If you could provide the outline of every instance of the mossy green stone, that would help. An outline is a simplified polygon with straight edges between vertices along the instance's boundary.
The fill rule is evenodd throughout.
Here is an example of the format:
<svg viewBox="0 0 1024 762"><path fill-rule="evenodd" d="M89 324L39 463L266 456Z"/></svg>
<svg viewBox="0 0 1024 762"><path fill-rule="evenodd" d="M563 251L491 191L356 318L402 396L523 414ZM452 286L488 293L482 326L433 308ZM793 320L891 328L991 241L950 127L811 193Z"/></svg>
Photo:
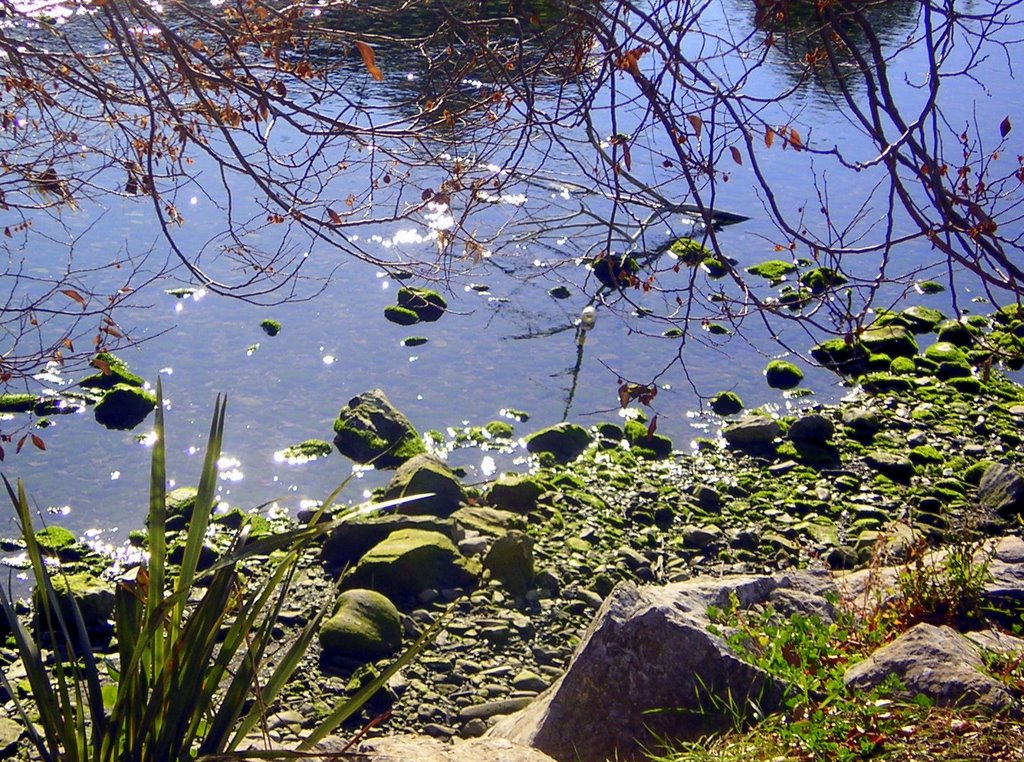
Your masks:
<svg viewBox="0 0 1024 762"><path fill-rule="evenodd" d="M564 422L535 432L526 438L526 446L528 451L535 454L548 453L558 462L566 463L578 457L592 440L591 435L582 427L576 424Z"/></svg>
<svg viewBox="0 0 1024 762"><path fill-rule="evenodd" d="M8 393L0 395L0 413L15 413L28 412L33 410L37 403L38 399L35 395L19 393Z"/></svg>
<svg viewBox="0 0 1024 762"><path fill-rule="evenodd" d="M915 284L915 288L922 294L928 295L932 295L946 291L945 286L942 285L933 281L920 281Z"/></svg>
<svg viewBox="0 0 1024 762"><path fill-rule="evenodd" d="M108 429L123 430L131 430L140 424L157 405L156 394L138 387L125 384L118 384L106 391L101 399L95 406L94 413L96 421Z"/></svg>
<svg viewBox="0 0 1024 762"><path fill-rule="evenodd" d="M516 513L524 514L534 511L537 507L539 498L547 489L543 482L534 476L503 476L493 483L487 493L487 501L497 508Z"/></svg>
<svg viewBox="0 0 1024 762"><path fill-rule="evenodd" d="M869 353L887 354L891 357L900 356L912 357L918 354L919 349L918 344L909 330L900 326L893 325L874 328L869 328L861 334L860 341Z"/></svg>
<svg viewBox="0 0 1024 762"><path fill-rule="evenodd" d="M514 427L506 421L500 421L497 420L488 422L483 428L493 439L509 439L513 437L514 433Z"/></svg>
<svg viewBox="0 0 1024 762"><path fill-rule="evenodd" d="M401 287L397 294L397 302L399 307L412 311L420 321L433 322L439 320L447 309L447 302L438 292L425 288Z"/></svg>
<svg viewBox="0 0 1024 762"><path fill-rule="evenodd" d="M834 338L823 342L817 345L810 350L811 357L823 366L829 369L846 376L854 376L863 372L867 365L868 354L863 346L855 341L848 341L843 338Z"/></svg>
<svg viewBox="0 0 1024 762"><path fill-rule="evenodd" d="M709 278L714 279L719 279L725 276L729 273L730 269L729 265L721 260L712 256L707 256L702 262L702 266L707 273Z"/></svg>
<svg viewBox="0 0 1024 762"><path fill-rule="evenodd" d="M961 348L949 342L943 341L939 341L925 348L924 357L937 363L952 362L963 364L967 364L967 357Z"/></svg>
<svg viewBox="0 0 1024 762"><path fill-rule="evenodd" d="M273 337L279 334L281 329L281 325L279 321L271 319L263 319L260 324L261 329L269 336Z"/></svg>
<svg viewBox="0 0 1024 762"><path fill-rule="evenodd" d="M676 240L669 248L670 253L674 255L684 264L691 267L695 267L710 258L713 258L713 253L705 246L699 242L690 238L684 237Z"/></svg>
<svg viewBox="0 0 1024 762"><path fill-rule="evenodd" d="M351 589L343 592L338 599L336 613L322 625L319 635L320 642L325 656L369 660L375 660L392 654L400 647L402 638L401 616L397 608L387 597L376 591L364 589Z"/></svg>
<svg viewBox="0 0 1024 762"><path fill-rule="evenodd" d="M710 405L713 412L719 415L732 415L742 411L744 406L739 395L731 391L724 391L718 393L711 398Z"/></svg>
<svg viewBox="0 0 1024 762"><path fill-rule="evenodd" d="M60 555L77 544L77 539L73 533L63 527L52 525L39 530L35 532L35 538L41 550L45 553Z"/></svg>
<svg viewBox="0 0 1024 762"><path fill-rule="evenodd" d="M413 325L420 322L420 318L413 310L397 305L387 305L384 309L384 318L395 324L403 326Z"/></svg>
<svg viewBox="0 0 1024 762"><path fill-rule="evenodd" d="M129 370L128 365L125 361L109 352L100 352L93 359L91 364L101 368L101 372L82 379L79 384L82 388L93 389L111 389L118 385L125 385L135 387L142 387L144 383L143 379Z"/></svg>
<svg viewBox="0 0 1024 762"><path fill-rule="evenodd" d="M332 451L332 447L331 443L318 439L310 439L287 447L280 453L286 462L298 462L303 463L329 456Z"/></svg>
<svg viewBox="0 0 1024 762"><path fill-rule="evenodd" d="M837 288L845 284L848 279L842 274L831 268L824 267L820 267L809 271L801 275L799 280L801 284L807 287L815 295L819 295L830 289Z"/></svg>
<svg viewBox="0 0 1024 762"><path fill-rule="evenodd" d="M917 367L913 359L905 357L898 357L891 360L889 368L890 372L897 375L912 375L916 373Z"/></svg>
<svg viewBox="0 0 1024 762"><path fill-rule="evenodd" d="M794 273L797 269L795 265L791 262L779 260L768 260L746 268L747 273L767 279L772 283L779 283L783 281L787 275Z"/></svg>
<svg viewBox="0 0 1024 762"><path fill-rule="evenodd" d="M396 531L366 552L346 579L347 586L375 589L389 596L411 597L424 590L465 587L475 584L479 569L461 554L450 538L438 532L414 529L402 529Z"/></svg>
<svg viewBox="0 0 1024 762"><path fill-rule="evenodd" d="M962 348L969 347L975 344L978 329L966 323L954 320L948 320L941 323L938 327L938 337L939 341L949 343Z"/></svg>
<svg viewBox="0 0 1024 762"><path fill-rule="evenodd" d="M802 371L794 364L783 360L772 360L767 366L764 373L767 382L770 387L780 389L791 389L799 385L803 379L804 375Z"/></svg>
<svg viewBox="0 0 1024 762"><path fill-rule="evenodd" d="M915 333L926 333L934 331L937 327L939 323L943 321L945 317L939 310L918 305L914 305L903 310L901 315L907 322L911 331Z"/></svg>

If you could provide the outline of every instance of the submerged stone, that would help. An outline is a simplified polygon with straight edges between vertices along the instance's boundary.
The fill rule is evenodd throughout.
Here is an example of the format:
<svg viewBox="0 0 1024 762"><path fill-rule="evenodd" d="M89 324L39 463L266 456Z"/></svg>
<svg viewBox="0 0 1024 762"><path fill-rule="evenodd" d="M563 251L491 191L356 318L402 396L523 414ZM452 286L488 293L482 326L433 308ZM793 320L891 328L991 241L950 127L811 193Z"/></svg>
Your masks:
<svg viewBox="0 0 1024 762"><path fill-rule="evenodd" d="M125 384L118 384L106 391L94 409L95 420L108 429L123 430L131 430L140 424L157 405L156 395L139 387Z"/></svg>
<svg viewBox="0 0 1024 762"><path fill-rule="evenodd" d="M415 455L426 452L426 447L408 419L392 405L382 390L375 389L354 397L341 410L333 425L335 433L334 444L342 454L359 463L370 463L379 468L394 468Z"/></svg>
<svg viewBox="0 0 1024 762"><path fill-rule="evenodd" d="M398 325L406 326L413 325L421 321L416 313L410 309L396 305L389 305L384 308L384 317L389 321Z"/></svg>
<svg viewBox="0 0 1024 762"><path fill-rule="evenodd" d="M435 291L425 288L401 287L397 294L398 307L408 310L415 314L418 320L425 322L433 322L439 320L447 309L447 302L440 294Z"/></svg>
<svg viewBox="0 0 1024 762"><path fill-rule="evenodd" d="M279 321L271 319L263 319L260 324L261 329L269 336L273 337L280 333L281 325Z"/></svg>
<svg viewBox="0 0 1024 762"><path fill-rule="evenodd" d="M123 385L137 387L142 387L145 382L142 378L130 371L126 362L109 352L100 352L89 362L92 366L98 368L100 372L82 379L79 384L82 388L91 389L111 389L117 385Z"/></svg>
<svg viewBox="0 0 1024 762"><path fill-rule="evenodd" d="M805 286L815 295L819 295L830 289L837 288L845 284L849 280L843 275L832 268L824 267L820 267L809 271L801 275L799 280L801 284Z"/></svg>
<svg viewBox="0 0 1024 762"><path fill-rule="evenodd" d="M32 411L36 406L38 399L35 395L23 393L8 393L0 395L0 413L16 413Z"/></svg>

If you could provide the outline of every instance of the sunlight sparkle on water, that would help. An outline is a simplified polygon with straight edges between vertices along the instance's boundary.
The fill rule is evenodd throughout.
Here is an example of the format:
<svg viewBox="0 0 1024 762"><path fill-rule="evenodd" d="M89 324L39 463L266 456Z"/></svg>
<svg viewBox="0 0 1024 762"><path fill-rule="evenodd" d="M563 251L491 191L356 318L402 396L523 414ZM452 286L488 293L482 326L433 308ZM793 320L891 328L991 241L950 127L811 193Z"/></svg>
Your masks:
<svg viewBox="0 0 1024 762"><path fill-rule="evenodd" d="M480 471L486 477L492 477L497 470L497 466L493 457L485 455L481 461Z"/></svg>
<svg viewBox="0 0 1024 762"><path fill-rule="evenodd" d="M121 475L121 471L115 470L110 472L110 479L111 481L115 481L119 479Z"/></svg>
<svg viewBox="0 0 1024 762"><path fill-rule="evenodd" d="M326 365L330 366L334 363L336 358L332 355L326 355L322 358L322 362Z"/></svg>
<svg viewBox="0 0 1024 762"><path fill-rule="evenodd" d="M243 480L245 474L240 470L241 463L239 459L232 456L223 455L217 462L217 467L220 471L219 476L221 480L232 482L237 482Z"/></svg>

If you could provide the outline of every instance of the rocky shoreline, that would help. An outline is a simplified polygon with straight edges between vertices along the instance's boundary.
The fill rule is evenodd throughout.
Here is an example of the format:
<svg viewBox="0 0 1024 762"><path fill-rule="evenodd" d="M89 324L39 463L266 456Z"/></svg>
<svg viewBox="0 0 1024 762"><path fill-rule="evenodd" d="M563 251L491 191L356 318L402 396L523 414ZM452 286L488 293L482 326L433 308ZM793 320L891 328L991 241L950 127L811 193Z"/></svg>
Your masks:
<svg viewBox="0 0 1024 762"><path fill-rule="evenodd" d="M357 729L387 710L391 715L368 734L415 733L442 739L482 737L499 718L523 708L560 677L598 609L620 583L663 585L706 575L762 574L798 568L846 570L902 561L919 542L937 546L962 533L1019 534L1024 505L1024 389L945 340L920 355L908 351L909 331L889 322L883 343L841 361L861 363L860 386L841 404L810 407L794 415L738 410L721 417L721 435L697 441L691 452L675 452L636 415L622 427L609 423L590 430L564 424L526 438L538 466L529 473L503 476L482 490L465 486L415 438L403 434L406 421L384 438L362 437L365 461L401 442L398 473L380 497L429 492L432 498L399 506L397 512L341 527L311 555L279 624L282 643L332 596L337 574L344 569L343 588L374 588L392 600L405 645L440 618L440 632L413 663L401 671L349 726ZM271 712L269 728L272 743L288 745L391 661L391 655L371 658L354 645L312 648L299 675ZM342 410L335 432L353 448L349 422L366 394ZM511 433L495 427L488 436L500 438Z"/></svg>

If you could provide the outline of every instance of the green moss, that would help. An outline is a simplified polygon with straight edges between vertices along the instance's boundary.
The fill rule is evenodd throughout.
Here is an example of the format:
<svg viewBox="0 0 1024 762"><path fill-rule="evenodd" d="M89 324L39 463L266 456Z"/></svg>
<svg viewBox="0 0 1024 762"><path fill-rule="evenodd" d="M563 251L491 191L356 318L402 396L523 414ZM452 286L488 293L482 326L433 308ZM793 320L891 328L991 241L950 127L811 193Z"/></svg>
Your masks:
<svg viewBox="0 0 1024 762"><path fill-rule="evenodd" d="M751 274L767 279L773 284L781 283L785 279L787 275L794 273L797 269L793 263L780 260L768 260L747 268L746 271Z"/></svg>
<svg viewBox="0 0 1024 762"><path fill-rule="evenodd" d="M179 299L192 296L200 290L193 287L180 287L178 288L165 289L164 293L165 293Z"/></svg>
<svg viewBox="0 0 1024 762"><path fill-rule="evenodd" d="M927 295L933 295L945 291L945 287L942 285L933 281L920 281L915 284L915 288L919 293Z"/></svg>
<svg viewBox="0 0 1024 762"><path fill-rule="evenodd" d="M834 338L821 343L811 349L810 353L813 359L825 367L843 375L858 375L866 369L868 355L863 346L855 341L842 338Z"/></svg>
<svg viewBox="0 0 1024 762"><path fill-rule="evenodd" d="M530 416L527 412L510 408L505 408L499 412L502 416L521 422L525 422L529 420Z"/></svg>
<svg viewBox="0 0 1024 762"><path fill-rule="evenodd" d="M132 429L141 423L156 406L156 394L137 387L124 384L118 384L105 392L93 411L97 422L109 429L124 430Z"/></svg>
<svg viewBox="0 0 1024 762"><path fill-rule="evenodd" d="M966 394L976 395L981 393L983 388L981 381L976 378L968 378L950 378L947 383L950 386L960 392Z"/></svg>
<svg viewBox="0 0 1024 762"><path fill-rule="evenodd" d="M281 325L279 321L267 318L261 321L260 326L261 328L267 335L272 337L278 335L281 329Z"/></svg>
<svg viewBox="0 0 1024 762"><path fill-rule="evenodd" d="M143 379L129 370L127 363L109 352L101 352L94 357L90 364L98 368L100 372L82 379L78 384L82 387L88 389L103 389L108 390L118 385L141 387L144 383Z"/></svg>
<svg viewBox="0 0 1024 762"><path fill-rule="evenodd" d="M730 269L728 265L720 259L710 256L706 256L701 264L708 274L708 277L712 279L719 279L725 276L729 273Z"/></svg>
<svg viewBox="0 0 1024 762"><path fill-rule="evenodd" d="M718 393L711 398L710 403L711 408L717 415L731 415L740 412L744 406L742 401L737 393L730 391L724 391Z"/></svg>
<svg viewBox="0 0 1024 762"><path fill-rule="evenodd" d="M928 464L936 464L944 462L945 456L938 450L934 447L929 445L921 445L911 449L909 456L913 462L921 465Z"/></svg>
<svg viewBox="0 0 1024 762"><path fill-rule="evenodd" d="M768 385L773 388L782 389L790 389L798 386L803 379L804 374L795 364L782 360L772 360L766 367L764 372Z"/></svg>
<svg viewBox="0 0 1024 762"><path fill-rule="evenodd" d="M690 267L695 267L709 259L713 259L713 253L702 244L694 239L684 237L676 240L669 248L669 252L676 257L684 264Z"/></svg>
<svg viewBox="0 0 1024 762"><path fill-rule="evenodd" d="M36 540L43 552L51 554L58 555L77 544L77 540L74 534L65 528L56 525L52 525L39 530L35 534Z"/></svg>
<svg viewBox="0 0 1024 762"><path fill-rule="evenodd" d="M720 324L712 322L704 324L703 328L709 333L713 335L732 335L733 333L730 329Z"/></svg>
<svg viewBox="0 0 1024 762"><path fill-rule="evenodd" d="M948 343L962 348L972 346L975 342L975 337L979 330L966 323L955 320L949 320L942 323L938 326L938 337L939 341Z"/></svg>
<svg viewBox="0 0 1024 762"><path fill-rule="evenodd" d="M925 333L934 331L939 323L943 321L945 317L939 310L918 305L914 305L907 308L901 313L903 318L907 321L909 328L916 333Z"/></svg>
<svg viewBox="0 0 1024 762"><path fill-rule="evenodd" d="M916 373L916 364L913 359L904 357L898 357L891 360L889 371L894 374L901 375L910 375Z"/></svg>
<svg viewBox="0 0 1024 762"><path fill-rule="evenodd" d="M433 322L439 320L447 309L447 301L438 293L430 289L423 288L401 287L397 293L397 303L399 307L412 311L422 322Z"/></svg>
<svg viewBox="0 0 1024 762"><path fill-rule="evenodd" d="M683 336L683 331L678 328L670 328L663 332L662 335L667 338L679 338Z"/></svg>
<svg viewBox="0 0 1024 762"><path fill-rule="evenodd" d="M484 430L492 437L496 439L511 439L514 435L514 427L510 424L504 421L499 421L495 420L488 423L484 426Z"/></svg>
<svg viewBox="0 0 1024 762"><path fill-rule="evenodd" d="M828 290L840 287L847 282L848 279L840 273L831 268L824 267L820 267L805 273L800 276L800 283L810 289L813 294L819 295Z"/></svg>
<svg viewBox="0 0 1024 762"><path fill-rule="evenodd" d="M402 346L409 347L413 347L420 346L427 343L428 339L424 337L412 336L413 337L408 337L401 342Z"/></svg>
<svg viewBox="0 0 1024 762"><path fill-rule="evenodd" d="M30 394L10 393L0 395L0 413L13 413L28 412L33 410L38 400L37 396Z"/></svg>
<svg viewBox="0 0 1024 762"><path fill-rule="evenodd" d="M619 289L633 285L639 266L636 260L631 257L622 258L615 255L603 255L594 259L591 263L591 267L595 276L604 287L611 289Z"/></svg>
<svg viewBox="0 0 1024 762"><path fill-rule="evenodd" d="M420 322L420 318L413 310L397 305L389 305L384 308L384 317L389 321L398 325L406 326L413 325Z"/></svg>
<svg viewBox="0 0 1024 762"><path fill-rule="evenodd" d="M290 446L281 451L281 457L286 461L292 463L301 463L310 461L330 455L333 449L330 443L319 439L310 439Z"/></svg>
<svg viewBox="0 0 1024 762"><path fill-rule="evenodd" d="M936 363L951 362L965 364L967 363L967 358L963 351L957 346L951 343L943 341L938 341L925 349L924 356Z"/></svg>

